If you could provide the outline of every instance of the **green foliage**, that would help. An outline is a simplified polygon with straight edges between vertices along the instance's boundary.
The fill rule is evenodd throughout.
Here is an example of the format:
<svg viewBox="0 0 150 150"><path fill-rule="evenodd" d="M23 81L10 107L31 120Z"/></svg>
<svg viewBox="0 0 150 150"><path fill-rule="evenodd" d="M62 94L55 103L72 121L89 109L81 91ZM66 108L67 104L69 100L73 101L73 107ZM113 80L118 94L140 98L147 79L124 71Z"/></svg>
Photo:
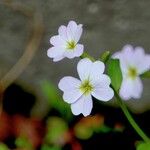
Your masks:
<svg viewBox="0 0 150 150"><path fill-rule="evenodd" d="M51 108L55 108L58 112L60 112L61 115L68 120L71 120L72 116L72 115L69 105L63 101L62 96L60 96L58 90L52 83L48 81L44 81L44 83L43 81L41 85L42 89L42 90L47 99L49 103Z"/></svg>
<svg viewBox="0 0 150 150"><path fill-rule="evenodd" d="M8 150L8 148L5 144L1 143L0 144L0 150Z"/></svg>
<svg viewBox="0 0 150 150"><path fill-rule="evenodd" d="M33 147L29 140L29 139L22 137L18 137L15 141L16 146L19 148L27 148L29 150L33 150Z"/></svg>
<svg viewBox="0 0 150 150"><path fill-rule="evenodd" d="M137 146L136 150L150 150L150 141L149 143L141 142L138 144L137 145Z"/></svg>
<svg viewBox="0 0 150 150"><path fill-rule="evenodd" d="M75 134L77 138L84 140L89 139L93 134L93 130L91 128L87 127L83 124L79 124L75 129Z"/></svg>
<svg viewBox="0 0 150 150"><path fill-rule="evenodd" d="M60 142L64 141L65 143L65 134L68 130L68 126L64 120L60 118L56 117L50 117L47 121L47 129L46 140L45 138L46 142L47 143L59 145L59 141L62 141Z"/></svg>
<svg viewBox="0 0 150 150"><path fill-rule="evenodd" d="M107 133L111 131L116 131L114 129L109 127L105 125L100 126L99 128L95 128L95 130L94 131L98 133L101 133L99 132L103 133Z"/></svg>
<svg viewBox="0 0 150 150"><path fill-rule="evenodd" d="M150 71L148 71L144 73L141 75L141 77L146 78L150 78Z"/></svg>
<svg viewBox="0 0 150 150"><path fill-rule="evenodd" d="M61 150L61 148L56 146L43 145L42 146L41 150Z"/></svg>
<svg viewBox="0 0 150 150"><path fill-rule="evenodd" d="M111 83L114 89L117 91L119 90L122 82L122 74L120 66L120 63L118 59L112 59L108 60L107 64L108 70L107 68L107 72L111 79Z"/></svg>

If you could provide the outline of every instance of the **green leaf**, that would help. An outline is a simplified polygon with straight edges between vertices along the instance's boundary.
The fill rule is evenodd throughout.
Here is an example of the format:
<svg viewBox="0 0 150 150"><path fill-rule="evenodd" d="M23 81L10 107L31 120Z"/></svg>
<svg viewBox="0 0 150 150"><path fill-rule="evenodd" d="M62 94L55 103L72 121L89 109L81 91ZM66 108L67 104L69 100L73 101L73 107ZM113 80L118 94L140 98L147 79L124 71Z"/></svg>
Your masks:
<svg viewBox="0 0 150 150"><path fill-rule="evenodd" d="M32 150L33 149L33 145L30 143L29 139L28 139L24 137L18 137L15 141L16 146L19 148L29 148L27 149Z"/></svg>
<svg viewBox="0 0 150 150"><path fill-rule="evenodd" d="M51 108L55 108L58 112L60 112L61 115L68 120L71 120L72 116L72 114L70 109L69 104L65 103L62 98L62 96L60 96L59 91L50 81L43 81L41 85L42 90L47 99L49 103Z"/></svg>
<svg viewBox="0 0 150 150"><path fill-rule="evenodd" d="M137 145L136 150L150 150L150 141L149 143L141 142L138 144Z"/></svg>
<svg viewBox="0 0 150 150"><path fill-rule="evenodd" d="M140 76L143 78L150 78L150 71L148 71L144 73Z"/></svg>
<svg viewBox="0 0 150 150"><path fill-rule="evenodd" d="M8 150L8 148L5 144L1 143L0 144L0 150Z"/></svg>
<svg viewBox="0 0 150 150"><path fill-rule="evenodd" d="M107 72L111 79L111 83L114 89L117 91L119 90L122 82L122 74L120 66L120 61L117 59L110 59L109 61L108 59L107 66Z"/></svg>
<svg viewBox="0 0 150 150"><path fill-rule="evenodd" d="M107 133L111 131L113 131L113 129L105 125L100 126L99 128L95 128L95 132L98 133L102 132L103 133Z"/></svg>
<svg viewBox="0 0 150 150"><path fill-rule="evenodd" d="M50 117L47 121L47 129L46 138L46 142L50 144L57 144L55 143L59 144L59 141L63 141L63 139L65 143L65 137L64 139L65 134L68 130L68 126L64 120L58 117Z"/></svg>
<svg viewBox="0 0 150 150"><path fill-rule="evenodd" d="M85 140L89 139L93 134L93 132L92 128L87 127L83 124L79 124L74 128L75 136L80 139Z"/></svg>
<svg viewBox="0 0 150 150"><path fill-rule="evenodd" d="M61 150L61 148L57 146L52 146L46 145L42 145L42 146L41 150Z"/></svg>

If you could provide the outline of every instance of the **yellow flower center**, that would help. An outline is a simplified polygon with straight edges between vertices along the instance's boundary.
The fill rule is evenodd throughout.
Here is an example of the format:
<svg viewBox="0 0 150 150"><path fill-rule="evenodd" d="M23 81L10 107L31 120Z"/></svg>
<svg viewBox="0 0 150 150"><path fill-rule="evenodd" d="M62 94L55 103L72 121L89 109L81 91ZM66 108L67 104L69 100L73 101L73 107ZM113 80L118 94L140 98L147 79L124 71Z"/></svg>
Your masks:
<svg viewBox="0 0 150 150"><path fill-rule="evenodd" d="M76 45L77 44L73 41L69 41L71 42L67 42L67 49L74 49Z"/></svg>
<svg viewBox="0 0 150 150"><path fill-rule="evenodd" d="M83 83L79 86L81 87L79 87L82 92L86 95L89 95L87 94L91 93L92 89L93 91L93 87L90 83L89 80L87 80L83 81Z"/></svg>
<svg viewBox="0 0 150 150"><path fill-rule="evenodd" d="M128 71L128 76L133 79L135 79L137 76L137 69L133 67L130 67Z"/></svg>

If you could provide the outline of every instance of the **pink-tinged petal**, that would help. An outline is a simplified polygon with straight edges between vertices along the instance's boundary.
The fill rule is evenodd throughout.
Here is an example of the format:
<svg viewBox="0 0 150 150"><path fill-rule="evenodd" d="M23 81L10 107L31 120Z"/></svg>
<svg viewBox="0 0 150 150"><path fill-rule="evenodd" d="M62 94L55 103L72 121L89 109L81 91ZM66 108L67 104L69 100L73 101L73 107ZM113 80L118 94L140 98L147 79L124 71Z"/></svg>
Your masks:
<svg viewBox="0 0 150 150"><path fill-rule="evenodd" d="M53 62L57 62L63 59L65 57L63 56L57 56L59 57L55 57L53 60Z"/></svg>
<svg viewBox="0 0 150 150"><path fill-rule="evenodd" d="M74 115L78 115L82 113L85 117L89 115L90 115L90 114L92 110L93 104L91 95L85 96L84 95L79 99L77 100L79 101L74 102L76 103L71 104L71 108L72 112Z"/></svg>
<svg viewBox="0 0 150 150"><path fill-rule="evenodd" d="M87 58L83 58L85 59L81 59L78 64L77 67L78 74L80 78L82 81L88 79L89 77L92 65L93 64L91 60Z"/></svg>
<svg viewBox="0 0 150 150"><path fill-rule="evenodd" d="M79 41L83 31L82 25L81 24L79 25L78 26L74 34L74 39L76 42L77 43Z"/></svg>
<svg viewBox="0 0 150 150"><path fill-rule="evenodd" d="M135 58L137 58L141 60L145 55L144 49L141 47L136 47L134 53Z"/></svg>
<svg viewBox="0 0 150 150"><path fill-rule="evenodd" d="M66 43L65 41L66 40L63 40L59 35L55 35L57 36L54 36L50 38L50 43L54 46L59 47L63 46L64 48Z"/></svg>
<svg viewBox="0 0 150 150"><path fill-rule="evenodd" d="M138 76L136 79L132 81L132 93L131 94L133 98L137 99L141 98L143 90L143 85L140 78Z"/></svg>
<svg viewBox="0 0 150 150"><path fill-rule="evenodd" d="M142 60L139 64L138 66L137 64L138 73L141 74L142 74L147 71L150 70L150 54L149 56L148 54L144 56Z"/></svg>
<svg viewBox="0 0 150 150"><path fill-rule="evenodd" d="M69 28L71 31L72 32L74 33L76 31L77 27L77 23L74 21L69 21L67 28Z"/></svg>
<svg viewBox="0 0 150 150"><path fill-rule="evenodd" d="M91 67L89 79L92 81L90 82L93 82L97 81L104 72L105 66L103 62L99 61L94 61L96 62L93 62Z"/></svg>
<svg viewBox="0 0 150 150"><path fill-rule="evenodd" d="M61 89L63 91L67 91L71 89L75 89L79 88L79 87L81 83L82 82L78 79L70 76L65 76L67 77L63 77L60 81L58 85L59 89Z"/></svg>
<svg viewBox="0 0 150 150"><path fill-rule="evenodd" d="M109 87L101 88L94 88L94 90L92 92L92 96L101 101L108 101L113 98L114 94L114 91L108 86Z"/></svg>
<svg viewBox="0 0 150 150"><path fill-rule="evenodd" d="M125 100L129 100L132 96L132 81L129 79L124 79L122 82L122 83L119 93L122 99Z"/></svg>
<svg viewBox="0 0 150 150"><path fill-rule="evenodd" d="M68 41L71 41L75 39L74 36L75 32L77 28L77 26L76 22L72 21L69 21L67 28L67 37Z"/></svg>
<svg viewBox="0 0 150 150"><path fill-rule="evenodd" d="M67 50L64 52L64 56L70 59L74 58L75 56L74 57L74 52L72 51Z"/></svg>
<svg viewBox="0 0 150 150"><path fill-rule="evenodd" d="M73 77L68 76L63 78L62 78L59 83L58 85L59 89L60 89L64 92L63 97L64 101L68 103L73 103L80 98L82 94L80 90L79 91L79 87L81 83L81 81Z"/></svg>
<svg viewBox="0 0 150 150"><path fill-rule="evenodd" d="M67 37L67 27L63 25L61 25L58 30L58 32L62 39L64 39L66 42L68 38Z"/></svg>
<svg viewBox="0 0 150 150"><path fill-rule="evenodd" d="M92 81L93 86L96 88L104 88L109 86L111 82L111 80L109 76L105 74L101 74L99 77L98 79L97 77L97 80Z"/></svg>
<svg viewBox="0 0 150 150"><path fill-rule="evenodd" d="M120 61L120 65L123 75L127 73L129 65L130 66L134 66L134 60L133 62L134 52L133 47L130 45L125 45L122 50L123 51L117 52L113 55L113 58L121 60Z"/></svg>
<svg viewBox="0 0 150 150"><path fill-rule="evenodd" d="M74 50L74 55L77 57L81 56L83 54L84 46L81 44L77 44Z"/></svg>
<svg viewBox="0 0 150 150"><path fill-rule="evenodd" d="M64 101L70 104L74 103L75 102L80 98L82 94L80 90L78 89L70 89L69 91L65 91L63 95L63 97Z"/></svg>
<svg viewBox="0 0 150 150"><path fill-rule="evenodd" d="M60 57L62 57L65 50L61 47L52 47L50 48L49 48L47 52L47 56L51 58Z"/></svg>
<svg viewBox="0 0 150 150"><path fill-rule="evenodd" d="M82 26L81 24L77 25L78 24L74 21L70 21L68 24L67 29L67 35L68 41L72 41L72 40L76 42L76 44L79 40L83 31Z"/></svg>
<svg viewBox="0 0 150 150"><path fill-rule="evenodd" d="M137 78L133 80L134 79L124 79L122 83L120 91L120 96L123 98L121 99L128 100L132 98L133 98L137 99L141 97L143 89L143 86L141 81L139 77L137 77Z"/></svg>
<svg viewBox="0 0 150 150"><path fill-rule="evenodd" d="M123 66L123 67L130 66L134 65L134 59L133 61L134 55L134 48L130 45L125 45L122 50L122 57L120 61L122 62L120 63L124 63Z"/></svg>

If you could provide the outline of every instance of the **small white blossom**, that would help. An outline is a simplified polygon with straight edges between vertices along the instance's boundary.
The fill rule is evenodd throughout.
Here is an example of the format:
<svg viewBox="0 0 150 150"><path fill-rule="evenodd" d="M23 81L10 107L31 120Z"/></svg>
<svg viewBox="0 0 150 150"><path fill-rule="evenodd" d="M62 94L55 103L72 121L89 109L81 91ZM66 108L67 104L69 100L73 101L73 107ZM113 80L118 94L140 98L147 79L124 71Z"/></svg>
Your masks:
<svg viewBox="0 0 150 150"><path fill-rule="evenodd" d="M81 36L83 30L82 28L82 24L77 25L75 21L69 21L68 25L67 26L61 25L58 30L58 35L54 36L50 38L50 43L54 46L50 48L49 48L47 52L48 57L53 58L53 60L54 62L59 61L66 57L70 59L75 58L73 57L78 57L82 55L84 48L85 47L81 44L78 44L78 42Z"/></svg>
<svg viewBox="0 0 150 150"><path fill-rule="evenodd" d="M114 95L114 93L112 89L110 87L111 80L110 79L107 75L103 74L104 72L105 66L103 62L99 61L92 62L92 61L87 58L83 58L85 59L80 60L77 66L77 71L80 78L80 80L70 76L65 77L61 79L58 86L64 92L63 97L64 101L70 104L71 104L71 108L72 112L74 115L79 115L81 112L84 116L88 116L91 112L93 106L92 97L92 96L99 100L103 101L107 101L111 99Z"/></svg>
<svg viewBox="0 0 150 150"><path fill-rule="evenodd" d="M122 84L120 90L120 96L125 100L130 100L128 99L133 98L137 99L141 97L143 89L143 85L139 76L150 69L150 55L146 55L143 48L141 47L135 47L135 49L130 45L125 45L122 50L123 51L118 52L113 55L113 58L116 58L120 60L120 64L123 76L123 79Z"/></svg>

